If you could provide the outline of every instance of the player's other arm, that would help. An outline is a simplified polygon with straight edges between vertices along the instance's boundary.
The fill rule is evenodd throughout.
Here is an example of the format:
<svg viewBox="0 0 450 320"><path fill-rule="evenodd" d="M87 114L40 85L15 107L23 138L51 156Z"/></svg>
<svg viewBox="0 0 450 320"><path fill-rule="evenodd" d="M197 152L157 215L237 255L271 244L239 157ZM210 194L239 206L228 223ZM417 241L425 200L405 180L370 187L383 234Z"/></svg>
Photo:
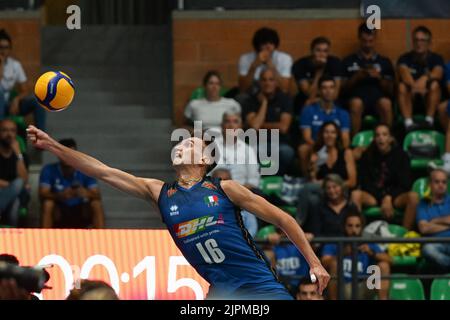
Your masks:
<svg viewBox="0 0 450 320"><path fill-rule="evenodd" d="M325 271L310 245L303 231L294 218L280 209L266 201L265 199L253 193L235 181L228 180L221 183L222 188L233 203L242 208L256 215L262 219L281 228L289 238L300 250L310 266L310 273L315 275L319 281L319 290L321 294L325 288L330 278L329 274Z"/></svg>
<svg viewBox="0 0 450 320"><path fill-rule="evenodd" d="M44 132L33 126L29 126L27 130L28 137L35 147L49 151L69 165L89 176L101 180L122 191L143 199L156 202L163 184L161 180L139 178L118 169L112 168L92 157L80 152L64 146L60 144Z"/></svg>

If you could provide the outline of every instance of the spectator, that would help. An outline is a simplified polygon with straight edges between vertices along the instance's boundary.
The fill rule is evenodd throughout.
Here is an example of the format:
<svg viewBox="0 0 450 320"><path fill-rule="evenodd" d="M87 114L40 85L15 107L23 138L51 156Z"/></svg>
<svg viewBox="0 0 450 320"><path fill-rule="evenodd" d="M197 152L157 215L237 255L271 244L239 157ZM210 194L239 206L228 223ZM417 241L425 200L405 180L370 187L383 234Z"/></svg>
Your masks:
<svg viewBox="0 0 450 320"><path fill-rule="evenodd" d="M262 129L278 129L280 134L279 139L279 169L278 174L283 175L290 166L293 161L295 154L294 150L290 145L290 141L288 133L292 119L292 102L289 96L279 90L276 80L276 70L269 68L264 70L260 74L260 82L261 90L258 95L254 95L247 101L245 109L247 110L246 121L249 127L257 130ZM267 142L270 146L271 141Z"/></svg>
<svg viewBox="0 0 450 320"><path fill-rule="evenodd" d="M446 139L445 152L443 156L444 165L444 169L450 174L450 127L448 124L448 120L450 116L450 99L444 101L440 104L438 109L440 122L442 127L446 133ZM450 61L445 67L445 71L446 93L447 97L450 97Z"/></svg>
<svg viewBox="0 0 450 320"><path fill-rule="evenodd" d="M339 175L333 174L328 174L323 182L323 191L324 197L323 201L320 201L315 211L309 211L310 215L308 216L304 225L304 230L311 233L315 236L328 237L336 237L344 235L343 224L346 215L359 210L356 207L348 201L348 189L345 184L345 182Z"/></svg>
<svg viewBox="0 0 450 320"><path fill-rule="evenodd" d="M45 228L104 228L104 215L101 203L98 185L96 180L87 176L60 160L58 163L49 164L43 167L40 177L39 193L41 201L42 227ZM76 142L72 139L65 139L60 141L61 144L76 151L77 147Z"/></svg>
<svg viewBox="0 0 450 320"><path fill-rule="evenodd" d="M314 152L311 157L311 165L310 182L305 184L298 197L297 216L299 222L303 221L318 211L323 200L323 187L322 180L330 174L338 174L343 180L346 188L351 189L355 187L357 180L356 165L351 150L342 148L342 141L340 129L335 122L325 122L319 132L318 137L313 150Z"/></svg>
<svg viewBox="0 0 450 320"><path fill-rule="evenodd" d="M110 285L103 281L99 280L80 280L80 288L76 288L71 290L69 295L65 300L119 300L119 298L114 290Z"/></svg>
<svg viewBox="0 0 450 320"><path fill-rule="evenodd" d="M256 216L249 212L245 210L241 210L241 214L245 228L246 228L251 236L254 237L256 236L258 229L258 222ZM228 169L218 166L213 170L212 177L221 179L222 180L231 180L232 178L231 173Z"/></svg>
<svg viewBox="0 0 450 320"><path fill-rule="evenodd" d="M275 79L283 92L288 92L291 76L292 59L290 55L286 53L277 50L279 46L280 40L277 31L269 28L263 27L255 32L252 42L254 51L242 55L239 60L239 87L241 94L246 93L252 95L257 94L258 88L258 81L261 77L262 70L269 68L274 70Z"/></svg>
<svg viewBox="0 0 450 320"><path fill-rule="evenodd" d="M10 56L12 45L12 40L8 33L3 28L0 32L0 120L4 118L7 115L25 115L32 112L34 113L34 120L37 127L45 131L45 124L46 116L45 111L38 103L34 97L30 95L29 87L27 82L27 78L23 68L20 62ZM13 91L17 86L17 94L15 97L12 95Z"/></svg>
<svg viewBox="0 0 450 320"><path fill-rule="evenodd" d="M413 50L401 56L397 62L399 79L398 90L398 99L400 110L404 118L405 127L409 129L414 123L412 118L413 114L413 104L416 99L423 99L425 105L426 121L428 125L433 126L435 112L441 97L441 91L439 82L442 80L444 63L442 57L435 53L430 51L432 35L430 30L422 25L414 29L413 34Z"/></svg>
<svg viewBox="0 0 450 320"><path fill-rule="evenodd" d="M391 61L386 57L380 55L375 51L376 37L377 32L376 29L369 29L364 21L358 28L358 35L360 46L359 51L347 57L343 60L344 70L346 81L345 86L345 90L349 99L349 109L351 114L352 130L352 134L358 133L361 128L361 122L363 114L373 115L378 112L381 122L391 126L393 118L392 98L393 94L394 81L394 70Z"/></svg>
<svg viewBox="0 0 450 320"><path fill-rule="evenodd" d="M26 192L24 190L28 177L28 172L25 164L24 157L20 150L18 142L16 139L17 131L16 125L12 120L0 120L0 216L2 223L12 226L18 226L19 222L19 211L21 200Z"/></svg>
<svg viewBox="0 0 450 320"><path fill-rule="evenodd" d="M419 204L417 210L417 222L420 233L426 236L435 237L450 237L450 197L447 192L447 173L441 169L433 169L430 174L430 188L431 190L430 197L422 199ZM423 245L422 250L423 256L435 266L444 272L450 270L450 243L428 243Z"/></svg>
<svg viewBox="0 0 450 320"><path fill-rule="evenodd" d="M380 268L381 276L388 276L390 273L391 258L388 254L384 253L378 245L372 243L368 244L359 244L357 257L358 273L359 276L368 275L369 271L368 266L375 264ZM344 231L346 237L361 237L364 224L363 216L358 212L353 212L346 215L344 222ZM345 299L350 299L351 295L352 267L352 253L351 244L344 244L343 270L345 286ZM337 277L337 259L338 249L336 244L327 244L323 247L322 254L322 262L324 266L332 276ZM366 280L361 280L358 284L358 299L372 299L375 292L369 289L366 284ZM385 279L380 281L382 283L378 292L378 299L383 300L388 299L389 285L389 280ZM331 280L328 288L330 300L337 300L337 285L336 280Z"/></svg>
<svg viewBox="0 0 450 320"><path fill-rule="evenodd" d="M298 148L298 152L300 160L301 171L304 177L308 176L308 172L311 154L320 129L325 122L333 121L340 127L343 147L346 148L350 146L350 117L347 111L335 105L334 101L335 97L336 87L335 80L328 76L323 76L319 81L320 101L304 108L300 116L300 125L303 142Z"/></svg>
<svg viewBox="0 0 450 320"><path fill-rule="evenodd" d="M412 229L414 225L416 207L419 201L418 193L410 191L411 186L410 161L407 155L400 146L396 145L395 141L388 126L383 124L380 124L375 127L375 134L373 142L367 150L363 153L358 171L359 177L359 185L361 190L356 190L352 192L352 200L360 211L363 206L381 206L381 210L384 218L388 220L392 219L396 208L404 209L403 226L408 229Z"/></svg>
<svg viewBox="0 0 450 320"><path fill-rule="evenodd" d="M297 115L301 110L304 105L309 105L319 101L319 89L318 84L319 80L323 75L327 75L331 77L335 80L336 87L335 94L335 98L339 96L340 85L342 74L342 68L340 59L330 54L331 41L325 37L315 37L310 45L311 55L301 58L294 63L292 69L292 74L295 80L298 91L294 106Z"/></svg>
<svg viewBox="0 0 450 320"><path fill-rule="evenodd" d="M304 277L300 282L298 286L298 290L296 294L296 300L323 300L323 298L318 291L318 287L317 283L312 283L311 281L308 277Z"/></svg>
<svg viewBox="0 0 450 320"><path fill-rule="evenodd" d="M237 112L237 113L241 112L241 106L233 99L221 97L220 92L222 84L222 80L220 74L216 71L208 71L204 77L203 84L205 91L205 98L191 100L186 107L184 112L186 124L192 128L194 121L202 121L202 129L211 129L219 132L223 113L228 111Z"/></svg>

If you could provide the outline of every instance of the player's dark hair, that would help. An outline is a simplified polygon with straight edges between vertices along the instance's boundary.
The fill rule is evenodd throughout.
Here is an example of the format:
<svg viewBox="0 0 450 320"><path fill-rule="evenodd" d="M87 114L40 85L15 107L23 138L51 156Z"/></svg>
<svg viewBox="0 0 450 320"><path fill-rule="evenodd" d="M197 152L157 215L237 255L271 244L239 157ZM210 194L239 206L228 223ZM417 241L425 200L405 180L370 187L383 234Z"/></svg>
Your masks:
<svg viewBox="0 0 450 320"><path fill-rule="evenodd" d="M252 40L252 44L254 48L255 51L258 52L261 50L261 46L268 43L274 44L275 48L278 48L280 41L277 31L273 29L265 27L258 29L255 33Z"/></svg>
<svg viewBox="0 0 450 320"><path fill-rule="evenodd" d="M421 25L417 27L413 30L413 33L414 35L419 32L421 32L425 34L429 37L429 40L431 40L432 36L431 30L426 27L422 25Z"/></svg>
<svg viewBox="0 0 450 320"><path fill-rule="evenodd" d="M222 79L220 73L218 71L214 70L211 70L207 72L203 78L203 86L206 86L211 77L217 77L219 79L220 83L222 83Z"/></svg>
<svg viewBox="0 0 450 320"><path fill-rule="evenodd" d="M0 40L6 40L11 44L12 44L12 40L10 36L6 31L5 29L0 29Z"/></svg>
<svg viewBox="0 0 450 320"><path fill-rule="evenodd" d="M0 262L4 262L16 265L18 266L19 265L19 261L16 256L9 254L0 254Z"/></svg>
<svg viewBox="0 0 450 320"><path fill-rule="evenodd" d="M76 141L72 138L65 138L67 139L62 139L58 142L61 144L69 148L77 149L77 145Z"/></svg>
<svg viewBox="0 0 450 320"><path fill-rule="evenodd" d="M366 23L367 22L362 22L358 28L358 37L361 37L362 34L375 35L376 35L376 29L369 29Z"/></svg>
<svg viewBox="0 0 450 320"><path fill-rule="evenodd" d="M320 88L323 82L332 81L334 83L335 83L335 79L331 76L326 74L327 75L324 75L319 79L318 86Z"/></svg>
<svg viewBox="0 0 450 320"><path fill-rule="evenodd" d="M310 45L310 50L313 51L313 50L317 45L322 44L328 44L326 45L331 46L331 42L328 38L321 36L320 36L313 39Z"/></svg>

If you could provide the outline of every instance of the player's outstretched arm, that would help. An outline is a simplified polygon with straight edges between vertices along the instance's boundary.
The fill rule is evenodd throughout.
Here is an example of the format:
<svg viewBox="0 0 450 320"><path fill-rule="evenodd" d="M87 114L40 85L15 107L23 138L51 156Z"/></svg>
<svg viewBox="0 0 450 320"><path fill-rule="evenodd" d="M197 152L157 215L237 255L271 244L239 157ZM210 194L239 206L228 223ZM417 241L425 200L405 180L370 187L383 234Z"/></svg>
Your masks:
<svg viewBox="0 0 450 320"><path fill-rule="evenodd" d="M161 180L139 178L118 169L112 168L92 157L85 154L62 145L49 136L49 135L33 126L27 127L27 134L29 139L35 147L41 149L49 151L69 165L89 176L99 179L122 191L143 199L150 200L156 202L163 184Z"/></svg>
<svg viewBox="0 0 450 320"><path fill-rule="evenodd" d="M229 180L221 181L221 187L233 203L242 208L256 215L263 220L279 227L284 231L289 238L300 250L310 266L310 275L314 274L319 282L319 290L321 294L326 287L330 278L329 274L325 270L310 245L303 231L294 218L280 209L270 203L263 198L255 194L235 181Z"/></svg>

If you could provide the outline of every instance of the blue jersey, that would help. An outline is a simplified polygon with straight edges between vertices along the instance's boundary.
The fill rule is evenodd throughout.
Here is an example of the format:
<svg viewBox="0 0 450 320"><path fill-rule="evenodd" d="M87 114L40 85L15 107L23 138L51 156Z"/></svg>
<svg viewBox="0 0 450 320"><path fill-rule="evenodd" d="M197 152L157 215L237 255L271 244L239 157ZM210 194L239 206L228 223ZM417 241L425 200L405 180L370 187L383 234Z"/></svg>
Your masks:
<svg viewBox="0 0 450 320"><path fill-rule="evenodd" d="M210 285L208 298L271 299L292 299L284 286L278 279L264 254L257 248L248 232L244 227L240 211L230 200L220 186L220 181L216 179L205 178L189 189L183 188L175 182L170 184L165 183L161 191L158 202L163 221L166 225L176 245L190 264Z"/></svg>
<svg viewBox="0 0 450 320"><path fill-rule="evenodd" d="M293 287L297 287L302 277L309 275L309 266L306 260L296 246L291 243L286 244L281 244L274 246L273 250L275 255L276 265L278 274L283 277L292 277L288 283Z"/></svg>

